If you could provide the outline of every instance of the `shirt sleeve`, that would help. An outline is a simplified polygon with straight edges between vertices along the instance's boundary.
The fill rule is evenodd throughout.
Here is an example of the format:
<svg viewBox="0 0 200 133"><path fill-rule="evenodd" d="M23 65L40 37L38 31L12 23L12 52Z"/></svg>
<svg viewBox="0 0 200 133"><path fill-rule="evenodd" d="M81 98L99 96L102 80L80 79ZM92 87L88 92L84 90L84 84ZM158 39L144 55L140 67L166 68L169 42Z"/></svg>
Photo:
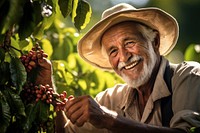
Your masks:
<svg viewBox="0 0 200 133"><path fill-rule="evenodd" d="M193 127L200 127L200 78L200 65L199 63L191 62L185 62L180 65L179 65L175 71L174 75L172 78L172 88L173 92L172 101L172 109L174 113L174 115L171 120L170 125L173 128L177 128L182 129L188 132L189 132L190 128Z"/></svg>

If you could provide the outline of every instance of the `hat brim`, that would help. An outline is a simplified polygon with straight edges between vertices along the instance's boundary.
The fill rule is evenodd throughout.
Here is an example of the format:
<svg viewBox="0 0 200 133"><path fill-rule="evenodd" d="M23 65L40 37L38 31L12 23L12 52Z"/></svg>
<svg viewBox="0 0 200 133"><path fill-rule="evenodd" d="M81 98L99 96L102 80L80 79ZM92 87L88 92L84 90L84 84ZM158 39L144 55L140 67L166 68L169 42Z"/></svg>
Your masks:
<svg viewBox="0 0 200 133"><path fill-rule="evenodd" d="M102 69L109 70L113 69L109 62L108 58L102 50L101 45L101 38L103 34L107 29L116 24L125 21L133 21L142 23L158 31L159 32L160 40L160 44L159 51L161 55L165 55L169 53L174 47L176 44L178 38L179 30L177 22L171 15L162 10L158 8L143 8L139 9L133 10L128 10L117 12L105 18L100 21L95 25L82 37L78 43L78 52L81 57L86 61L91 64Z"/></svg>

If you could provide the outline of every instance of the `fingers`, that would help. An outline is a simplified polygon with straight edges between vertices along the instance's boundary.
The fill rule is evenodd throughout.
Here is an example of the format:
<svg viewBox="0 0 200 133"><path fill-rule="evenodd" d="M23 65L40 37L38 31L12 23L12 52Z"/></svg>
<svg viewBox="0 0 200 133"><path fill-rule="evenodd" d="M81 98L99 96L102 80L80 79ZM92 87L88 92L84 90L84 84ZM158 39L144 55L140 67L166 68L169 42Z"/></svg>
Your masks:
<svg viewBox="0 0 200 133"><path fill-rule="evenodd" d="M66 111L66 115L67 117L72 123L77 125L78 126L84 126L82 125L86 122L89 122L96 127L101 128L105 126L104 123L105 112L101 109L98 103L94 101L94 99L89 96L81 96L72 99L67 102L65 107Z"/></svg>
<svg viewBox="0 0 200 133"><path fill-rule="evenodd" d="M81 115L76 121L75 124L80 127L83 126L84 123L88 121L88 118L86 114L85 115Z"/></svg>
<svg viewBox="0 0 200 133"><path fill-rule="evenodd" d="M68 114L67 116L71 121L74 125L76 122L78 122L79 117L81 117L83 115L83 112L82 111L76 110L73 113L70 113L71 112L67 113ZM70 114L69 113L70 113Z"/></svg>
<svg viewBox="0 0 200 133"><path fill-rule="evenodd" d="M40 58L42 59L38 59L38 64L42 67L46 69L51 69L51 64L50 60L49 60L45 58Z"/></svg>
<svg viewBox="0 0 200 133"><path fill-rule="evenodd" d="M43 58L38 59L38 65L44 69L51 70L51 64L50 60L47 59L43 57ZM28 69L31 70L37 66L36 62L31 60L28 64Z"/></svg>
<svg viewBox="0 0 200 133"><path fill-rule="evenodd" d="M68 112L71 107L77 102L78 102L78 98L73 98L69 99L70 100L66 103L65 108L66 112Z"/></svg>
<svg viewBox="0 0 200 133"><path fill-rule="evenodd" d="M78 126L82 126L87 120L88 122L89 116L89 111L88 102L87 104L88 99L84 96L79 97L75 98L74 98L68 101L66 104L65 108L67 117L72 123L77 125Z"/></svg>

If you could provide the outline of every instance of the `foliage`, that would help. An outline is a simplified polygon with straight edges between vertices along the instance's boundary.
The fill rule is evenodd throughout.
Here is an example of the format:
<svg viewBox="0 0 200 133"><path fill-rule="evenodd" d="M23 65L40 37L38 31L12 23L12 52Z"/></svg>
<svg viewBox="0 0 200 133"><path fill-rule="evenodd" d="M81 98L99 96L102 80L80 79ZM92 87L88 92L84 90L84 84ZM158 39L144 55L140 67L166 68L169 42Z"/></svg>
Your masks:
<svg viewBox="0 0 200 133"><path fill-rule="evenodd" d="M190 133L199 133L200 131L200 127L194 127L190 128Z"/></svg>
<svg viewBox="0 0 200 133"><path fill-rule="evenodd" d="M194 61L200 62L200 44L190 44L187 48L185 52L185 56L184 54L185 58L185 60L189 61L193 60Z"/></svg>
<svg viewBox="0 0 200 133"><path fill-rule="evenodd" d="M10 132L38 132L38 131L42 132L41 122L49 124L54 120L55 115L52 107L40 101L33 104L24 104L20 95L24 84L27 82L28 76L24 66L20 60L19 57L31 50L32 47L38 42L49 56L49 59L56 59L57 64L59 67L61 61L68 65L67 60L68 55L76 51L75 49L74 36L67 36L68 32L70 34L65 25L65 29L61 29L59 25L56 25L57 22L62 22L69 16L75 27L79 30L84 29L88 22L89 22L92 11L88 2L81 0L36 0L1 0L0 5L0 58L0 109L0 129L1 133ZM59 32L59 37L62 43L56 43L53 39L55 38L48 38L48 29L52 29L51 36L57 29L64 33ZM61 89L64 90L68 89L68 91L73 90L68 82L67 87L61 85L67 84L68 80L58 79L55 83L59 82L62 87ZM57 58L55 53L63 53L63 58ZM61 70L55 67L55 74ZM47 130L47 132L52 132L55 130ZM65 68L62 74L66 74ZM72 28L74 34L76 30ZM62 40L65 36L66 37L63 42ZM55 51L52 47L56 47ZM78 88L80 92L82 88ZM64 50L60 52L59 49ZM54 46L50 43L53 42ZM79 80L77 76L77 81Z"/></svg>

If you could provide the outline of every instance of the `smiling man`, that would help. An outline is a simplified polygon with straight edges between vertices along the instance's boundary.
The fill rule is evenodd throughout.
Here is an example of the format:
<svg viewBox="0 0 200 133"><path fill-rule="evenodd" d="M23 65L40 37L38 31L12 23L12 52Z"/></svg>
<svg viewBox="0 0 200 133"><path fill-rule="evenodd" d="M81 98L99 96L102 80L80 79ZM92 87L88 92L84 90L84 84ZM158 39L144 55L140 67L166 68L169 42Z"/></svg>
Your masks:
<svg viewBox="0 0 200 133"><path fill-rule="evenodd" d="M150 29L148 29L144 26L133 21L125 21L127 22L122 22L113 26L104 33L102 37L102 47L105 49L109 59L109 61L112 67L118 75L122 77L130 87L132 87L136 88L142 85L148 81L152 73L153 69L155 69L154 71L156 72L159 66L160 62L159 46L159 42L155 39L159 39L157 32Z"/></svg>
<svg viewBox="0 0 200 133"><path fill-rule="evenodd" d="M66 120L65 131L79 133L92 133L115 132L126 133L130 132L135 133L144 133L148 132L157 133L180 133L189 132L190 128L200 126L199 111L200 113L200 99L198 98L200 93L200 65L197 63L185 62L175 65L170 63L164 56L170 52L174 47L178 38L178 25L176 21L172 16L160 9L156 8L150 8L136 9L132 6L128 4L122 3L110 8L103 12L101 20L86 33L84 37L79 41L78 48L79 55L90 64L102 69L109 70L114 70L127 84L119 84L100 93L93 99L89 96L84 96L76 97L66 103Z"/></svg>
<svg viewBox="0 0 200 133"><path fill-rule="evenodd" d="M106 31L103 35L101 40L102 46L105 50L108 56L109 61L112 67L117 74L122 77L129 87L137 89L139 98L139 111L142 116L147 101L152 91L154 81L157 74L160 63L161 57L159 53L159 42L157 41L159 37L157 32L133 21L125 21L127 22L122 22L113 26Z"/></svg>
<svg viewBox="0 0 200 133"><path fill-rule="evenodd" d="M185 62L178 64L172 64L163 56L170 52L175 46L178 36L178 25L176 21L172 16L160 9L156 8L150 8L136 9L132 6L128 4L122 3L103 11L102 18L92 29L88 31L78 44L78 51L80 56L87 62L99 68L107 70L114 70L127 83L123 84L119 84L100 93L94 99L90 96L80 96L72 98L66 103L65 110L57 113L57 129L61 130L57 132L82 133L107 133L111 132L118 133L183 133L190 132L191 127L200 127L200 98L200 64L195 62Z"/></svg>

